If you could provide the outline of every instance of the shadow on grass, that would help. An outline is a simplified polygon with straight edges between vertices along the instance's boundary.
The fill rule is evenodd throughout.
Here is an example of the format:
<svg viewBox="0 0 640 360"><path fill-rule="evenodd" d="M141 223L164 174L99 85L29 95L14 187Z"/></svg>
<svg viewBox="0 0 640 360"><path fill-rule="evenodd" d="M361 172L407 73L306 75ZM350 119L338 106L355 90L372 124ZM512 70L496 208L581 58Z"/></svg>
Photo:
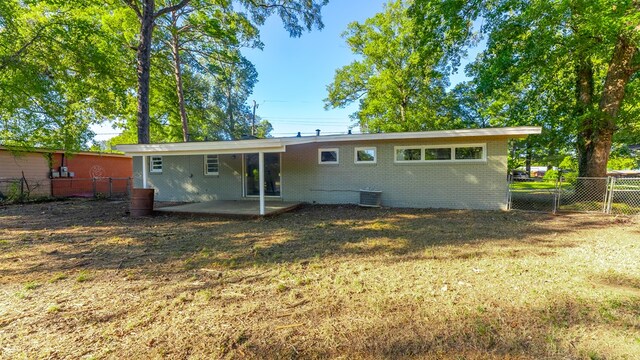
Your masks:
<svg viewBox="0 0 640 360"><path fill-rule="evenodd" d="M478 258L487 256L519 257L525 254L553 255L557 249L576 246L573 242L555 239L557 235L579 229L603 227L607 225L588 218L565 220L546 214L488 211L402 209L365 209L353 206L306 206L296 211L271 218L256 220L235 220L206 217L174 217L167 215L148 218L132 218L125 216L127 204L123 202L85 201L58 203L65 209L52 208L53 203L3 209L0 219L6 223L6 229L18 233L1 246L13 252L27 252L32 256L31 263L0 271L6 275L34 272L52 272L77 268L110 269L147 269L154 273L161 272L175 273L198 268L237 268L273 264L302 262L322 258L374 257L382 254L389 261L417 258L439 260ZM496 248L479 248L486 243L496 243ZM10 261L25 260L10 254L6 259Z"/></svg>

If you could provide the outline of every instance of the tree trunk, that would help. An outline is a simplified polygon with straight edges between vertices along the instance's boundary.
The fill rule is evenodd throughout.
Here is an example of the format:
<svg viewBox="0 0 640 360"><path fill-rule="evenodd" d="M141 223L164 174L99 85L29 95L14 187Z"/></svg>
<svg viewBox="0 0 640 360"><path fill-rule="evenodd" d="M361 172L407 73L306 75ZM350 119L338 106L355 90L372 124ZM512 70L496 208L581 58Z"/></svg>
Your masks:
<svg viewBox="0 0 640 360"><path fill-rule="evenodd" d="M182 79L181 68L181 63L179 43L179 38L177 30L177 20L176 13L172 11L172 35L171 50L174 62L174 74L176 82L176 90L178 101L180 116L182 125L183 141L188 143L189 139L188 120L186 111Z"/></svg>
<svg viewBox="0 0 640 360"><path fill-rule="evenodd" d="M150 87L150 64L152 35L154 24L154 14L155 4L154 0L144 0L144 4L142 8L142 16L140 19L141 25L139 37L139 45L137 51L138 106L137 111L138 139L138 143L147 145L150 141L149 91Z"/></svg>
<svg viewBox="0 0 640 360"><path fill-rule="evenodd" d="M608 70L604 85L602 97L598 107L600 115L596 118L590 117L587 123L583 122L583 143L580 149L580 158L579 169L580 176L589 177L605 177L607 173L607 166L618 114L625 96L625 88L634 72L631 61L639 49L627 38L622 36L618 39Z"/></svg>
<svg viewBox="0 0 640 360"><path fill-rule="evenodd" d="M237 137L235 133L235 123L233 115L233 107L232 86L230 82L229 81L227 88L227 110L228 124L229 134L231 138L235 140Z"/></svg>

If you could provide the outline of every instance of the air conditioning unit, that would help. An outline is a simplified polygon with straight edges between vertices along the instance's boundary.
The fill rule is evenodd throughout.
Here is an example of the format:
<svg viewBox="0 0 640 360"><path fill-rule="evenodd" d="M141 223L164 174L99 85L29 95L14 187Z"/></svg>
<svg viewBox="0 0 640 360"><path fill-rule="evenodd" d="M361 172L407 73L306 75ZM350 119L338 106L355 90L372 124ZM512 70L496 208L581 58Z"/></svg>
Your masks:
<svg viewBox="0 0 640 360"><path fill-rule="evenodd" d="M68 177L72 178L75 177L75 172L68 172Z"/></svg>
<svg viewBox="0 0 640 360"><path fill-rule="evenodd" d="M56 171L51 171L51 178L59 178L60 176L60 172Z"/></svg>
<svg viewBox="0 0 640 360"><path fill-rule="evenodd" d="M60 172L63 173L69 172L68 171L68 167L64 166L61 166L60 168Z"/></svg>
<svg viewBox="0 0 640 360"><path fill-rule="evenodd" d="M361 188L360 193L360 199L359 206L368 207L381 207L381 197L382 191L366 190L362 190Z"/></svg>

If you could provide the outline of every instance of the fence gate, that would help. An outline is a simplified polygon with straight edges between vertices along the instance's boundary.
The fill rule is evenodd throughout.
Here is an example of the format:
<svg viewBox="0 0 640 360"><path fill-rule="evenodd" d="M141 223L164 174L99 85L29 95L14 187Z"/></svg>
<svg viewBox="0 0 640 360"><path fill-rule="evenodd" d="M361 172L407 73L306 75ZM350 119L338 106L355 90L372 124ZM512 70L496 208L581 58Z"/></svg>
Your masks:
<svg viewBox="0 0 640 360"><path fill-rule="evenodd" d="M557 184L553 182L516 181L509 177L508 209L541 212L555 212L557 203Z"/></svg>
<svg viewBox="0 0 640 360"><path fill-rule="evenodd" d="M610 214L622 214L629 215L640 214L640 178L612 178L606 212Z"/></svg>
<svg viewBox="0 0 640 360"><path fill-rule="evenodd" d="M585 212L613 214L635 215L640 214L640 178L624 178L604 177L600 178L578 177L575 181L541 182L509 182L508 208L516 210L551 212Z"/></svg>
<svg viewBox="0 0 640 360"><path fill-rule="evenodd" d="M601 178L587 177L582 177L570 182L559 181L557 189L558 192L557 199L556 211L581 212L598 212L602 213L606 212L608 199L612 178L605 177Z"/></svg>

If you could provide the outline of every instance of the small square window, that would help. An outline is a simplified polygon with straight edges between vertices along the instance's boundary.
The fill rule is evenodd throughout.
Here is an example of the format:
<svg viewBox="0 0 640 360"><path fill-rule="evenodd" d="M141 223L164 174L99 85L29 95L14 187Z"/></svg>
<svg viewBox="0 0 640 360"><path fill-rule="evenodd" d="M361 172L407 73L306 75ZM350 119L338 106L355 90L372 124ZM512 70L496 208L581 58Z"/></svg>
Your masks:
<svg viewBox="0 0 640 360"><path fill-rule="evenodd" d="M418 148L405 148L403 149L396 149L396 161L418 161L422 160L422 149Z"/></svg>
<svg viewBox="0 0 640 360"><path fill-rule="evenodd" d="M377 160L376 155L376 148L374 147L371 147L367 148L355 148L355 163L376 163Z"/></svg>
<svg viewBox="0 0 640 360"><path fill-rule="evenodd" d="M479 160L484 158L484 150L482 146L475 146L471 147L455 147L455 160Z"/></svg>
<svg viewBox="0 0 640 360"><path fill-rule="evenodd" d="M205 175L218 175L219 173L219 160L218 155L205 155Z"/></svg>
<svg viewBox="0 0 640 360"><path fill-rule="evenodd" d="M425 151L425 160L451 160L452 158L452 154L450 146L445 148L426 148Z"/></svg>
<svg viewBox="0 0 640 360"><path fill-rule="evenodd" d="M338 164L339 162L339 149L335 148L333 149L319 149L319 164Z"/></svg>
<svg viewBox="0 0 640 360"><path fill-rule="evenodd" d="M162 156L151 156L150 159L149 167L149 171L152 173L162 173L163 167L163 160Z"/></svg>

